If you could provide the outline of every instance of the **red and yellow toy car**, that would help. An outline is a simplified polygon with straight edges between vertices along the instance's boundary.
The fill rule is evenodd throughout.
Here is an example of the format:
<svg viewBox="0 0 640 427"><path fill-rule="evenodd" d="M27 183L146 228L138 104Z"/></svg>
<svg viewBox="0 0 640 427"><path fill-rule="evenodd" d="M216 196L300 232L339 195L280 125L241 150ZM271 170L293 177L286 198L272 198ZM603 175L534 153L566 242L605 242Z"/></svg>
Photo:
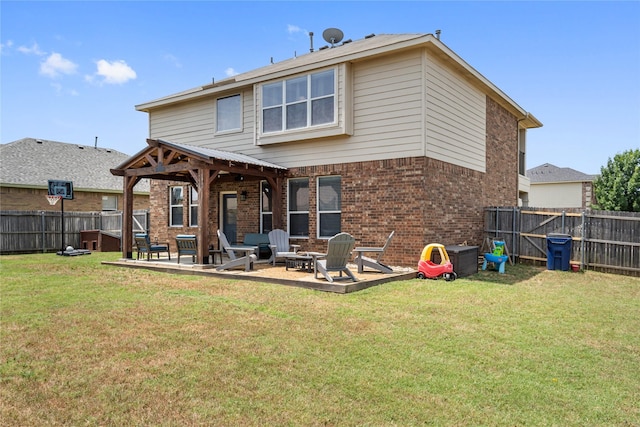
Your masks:
<svg viewBox="0 0 640 427"><path fill-rule="evenodd" d="M418 266L418 270L417 277L421 279L429 278L430 279L437 279L441 277L448 281L456 280L457 276L453 269L453 265L450 261L449 256L443 244L429 244L423 249ZM440 260L438 264L432 261L432 257L434 250L438 252Z"/></svg>

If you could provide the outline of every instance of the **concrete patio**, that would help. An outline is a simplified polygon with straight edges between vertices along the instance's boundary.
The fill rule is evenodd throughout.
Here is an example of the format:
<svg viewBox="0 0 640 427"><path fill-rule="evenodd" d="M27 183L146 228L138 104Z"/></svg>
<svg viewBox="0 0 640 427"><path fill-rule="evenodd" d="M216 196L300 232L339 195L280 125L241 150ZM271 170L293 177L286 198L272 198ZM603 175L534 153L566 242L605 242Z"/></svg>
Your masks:
<svg viewBox="0 0 640 427"><path fill-rule="evenodd" d="M348 266L359 282L353 282L347 278L343 280L334 278L334 282L330 283L318 274L318 279L314 278L314 273L297 268L286 268L283 262L274 266L265 260L259 260L254 263L253 270L247 272L240 268L228 270L216 270L217 265L193 263L191 256L182 256L178 265L177 254L171 253L171 261L167 258L154 258L150 260L122 259L110 262L106 261L102 264L120 267L144 269L175 274L185 274L236 280L246 280L300 287L315 290L338 293L350 293L393 281L408 280L416 277L416 271L410 268L402 267L392 267L393 273L385 274L371 270L366 270L362 273L358 273L357 266L351 262Z"/></svg>

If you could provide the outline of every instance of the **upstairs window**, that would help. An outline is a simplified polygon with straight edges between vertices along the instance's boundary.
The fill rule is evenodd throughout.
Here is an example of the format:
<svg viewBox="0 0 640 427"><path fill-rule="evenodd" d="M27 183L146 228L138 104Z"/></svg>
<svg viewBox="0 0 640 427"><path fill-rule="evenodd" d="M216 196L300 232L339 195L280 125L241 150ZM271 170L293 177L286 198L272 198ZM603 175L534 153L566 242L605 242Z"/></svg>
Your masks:
<svg viewBox="0 0 640 427"><path fill-rule="evenodd" d="M242 125L241 122L242 112L241 99L240 94L217 99L216 108L216 132L236 131L241 130Z"/></svg>
<svg viewBox="0 0 640 427"><path fill-rule="evenodd" d="M335 122L335 71L331 69L326 71L293 78L269 84L262 85L262 132L266 133L305 128Z"/></svg>

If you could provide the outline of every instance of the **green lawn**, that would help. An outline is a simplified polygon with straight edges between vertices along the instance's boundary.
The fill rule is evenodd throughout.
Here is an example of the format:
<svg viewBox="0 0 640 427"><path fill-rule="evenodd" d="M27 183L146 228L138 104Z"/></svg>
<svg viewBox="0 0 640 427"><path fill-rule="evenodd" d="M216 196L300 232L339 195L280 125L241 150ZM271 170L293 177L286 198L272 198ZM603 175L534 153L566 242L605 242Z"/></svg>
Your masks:
<svg viewBox="0 0 640 427"><path fill-rule="evenodd" d="M0 424L8 426L72 425L218 425L405 426L409 425L478 426L640 426L640 279L625 276L551 271L525 266L508 266L505 276L492 271L452 282L423 280L395 282L344 295L271 284L168 274L102 265L101 260L115 260L121 255L96 253L88 256L62 257L51 254L0 257Z"/></svg>

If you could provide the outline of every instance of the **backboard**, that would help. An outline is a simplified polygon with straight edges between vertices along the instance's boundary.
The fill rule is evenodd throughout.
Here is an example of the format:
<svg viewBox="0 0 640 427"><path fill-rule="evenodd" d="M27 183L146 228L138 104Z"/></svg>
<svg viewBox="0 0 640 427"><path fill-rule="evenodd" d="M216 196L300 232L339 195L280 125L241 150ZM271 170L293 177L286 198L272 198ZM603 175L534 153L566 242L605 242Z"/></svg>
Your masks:
<svg viewBox="0 0 640 427"><path fill-rule="evenodd" d="M63 199L73 200L73 182L69 181L53 180L48 180L48 195L55 195L62 196Z"/></svg>

